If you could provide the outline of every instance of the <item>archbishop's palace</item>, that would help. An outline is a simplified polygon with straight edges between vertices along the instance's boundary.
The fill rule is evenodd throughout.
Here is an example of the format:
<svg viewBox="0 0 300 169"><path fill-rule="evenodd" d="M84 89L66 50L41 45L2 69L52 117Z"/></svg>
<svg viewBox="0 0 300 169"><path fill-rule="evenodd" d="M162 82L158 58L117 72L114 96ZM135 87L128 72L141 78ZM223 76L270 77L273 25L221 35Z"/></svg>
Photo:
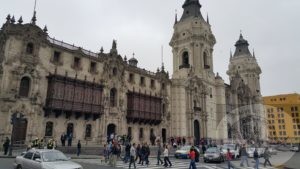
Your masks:
<svg viewBox="0 0 300 169"><path fill-rule="evenodd" d="M154 136L165 142L171 137L185 137L198 141L203 138L222 141L229 140L263 140L267 138L265 130L265 117L260 88L260 78L261 70L254 55L249 52L247 40L241 35L235 44L235 52L228 57L230 61L227 73L231 83L226 85L220 75L214 72L213 51L216 40L211 30L211 26L208 19L204 19L200 11L201 6L198 0L185 0L183 7L184 11L181 17L175 20L173 36L169 38L173 54L173 71L171 77L163 66L154 72L139 68L137 58L127 58L118 53L117 44L114 40L110 51L106 52L102 49L97 53L51 38L46 26L42 29L36 25L36 17L35 12L30 23L23 23L22 18L18 18L8 15L0 31L0 143L6 137L12 137L15 144L27 144L36 137L47 139L55 138L58 142L62 133L72 134L74 142L80 140L89 145L97 145L104 144L108 135L112 133L132 136L134 142L149 142L150 137Z"/></svg>

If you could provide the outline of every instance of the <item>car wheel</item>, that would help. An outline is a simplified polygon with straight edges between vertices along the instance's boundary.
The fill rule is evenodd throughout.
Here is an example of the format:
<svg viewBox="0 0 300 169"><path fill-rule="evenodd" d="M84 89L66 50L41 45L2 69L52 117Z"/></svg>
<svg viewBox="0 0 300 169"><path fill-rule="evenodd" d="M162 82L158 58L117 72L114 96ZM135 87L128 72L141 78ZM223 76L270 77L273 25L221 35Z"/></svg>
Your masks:
<svg viewBox="0 0 300 169"><path fill-rule="evenodd" d="M17 169L22 169L22 167L23 166L19 165L18 164Z"/></svg>

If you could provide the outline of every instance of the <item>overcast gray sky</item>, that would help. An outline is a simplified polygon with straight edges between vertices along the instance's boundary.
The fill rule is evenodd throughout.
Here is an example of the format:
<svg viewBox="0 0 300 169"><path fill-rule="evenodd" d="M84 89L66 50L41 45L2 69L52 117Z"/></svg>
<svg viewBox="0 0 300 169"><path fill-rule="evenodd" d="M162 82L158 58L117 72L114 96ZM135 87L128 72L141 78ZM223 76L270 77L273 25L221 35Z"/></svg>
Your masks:
<svg viewBox="0 0 300 169"><path fill-rule="evenodd" d="M155 72L161 64L161 45L164 45L164 61L167 70L172 74L172 56L171 49L168 45L172 35L173 29L175 10L177 9L179 17L181 17L183 0L69 0L38 0L37 5L37 24L41 27L47 25L49 35L65 42L72 43L97 53L102 45L106 53L108 52L114 39L118 40L118 51L122 56L126 55L129 59L134 51L136 57L139 61L139 66ZM214 71L219 72L225 81L228 82L228 77L226 74L229 62L230 49L234 50L234 44L238 38L241 29L245 38L250 42L250 51L254 48L258 62L262 69L261 85L263 95L272 95L286 93L300 92L300 15L300 0L199 0L202 5L201 11L205 19L208 12L213 32L217 40L217 43L214 48ZM33 12L34 0L0 0L0 19L4 24L7 14L15 15L17 20L22 14L24 22L29 22Z"/></svg>

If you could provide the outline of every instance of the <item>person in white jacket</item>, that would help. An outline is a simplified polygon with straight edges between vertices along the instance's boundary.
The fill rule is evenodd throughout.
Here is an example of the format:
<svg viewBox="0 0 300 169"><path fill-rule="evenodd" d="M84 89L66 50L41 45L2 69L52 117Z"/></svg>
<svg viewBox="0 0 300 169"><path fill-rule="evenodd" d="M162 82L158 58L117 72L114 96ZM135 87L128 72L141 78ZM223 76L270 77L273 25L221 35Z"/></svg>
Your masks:
<svg viewBox="0 0 300 169"><path fill-rule="evenodd" d="M130 158L129 169L131 169L131 164L133 163L134 168L136 169L136 166L135 161L137 153L136 152L136 147L135 143L133 143L130 149Z"/></svg>
<svg viewBox="0 0 300 169"><path fill-rule="evenodd" d="M168 167L168 163L169 164L169 168L170 166L171 168L172 164L169 159L169 152L168 147L166 144L165 147L163 154L164 156L164 166L167 167Z"/></svg>

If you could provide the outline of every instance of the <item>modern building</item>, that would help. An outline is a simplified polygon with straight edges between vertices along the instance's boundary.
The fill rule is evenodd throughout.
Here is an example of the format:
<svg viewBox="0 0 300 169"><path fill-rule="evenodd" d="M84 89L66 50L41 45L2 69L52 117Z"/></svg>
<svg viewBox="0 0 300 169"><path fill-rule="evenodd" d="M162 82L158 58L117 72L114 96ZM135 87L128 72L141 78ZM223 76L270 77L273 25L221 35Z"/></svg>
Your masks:
<svg viewBox="0 0 300 169"><path fill-rule="evenodd" d="M8 16L0 31L0 118L2 122L0 126L0 140L12 136L15 143L24 144L37 137L48 139L52 138L59 140L61 135L65 133L72 137L74 141L83 140L89 145L96 145L103 144L112 133L129 135L133 137L133 142L141 142L148 141L152 138L159 138L164 142L171 137L187 137L191 142L198 141L202 138L209 138L213 140L226 140L229 133L231 138L248 139L255 139L254 132L257 140L264 140L264 124L260 121L264 113L261 104L259 77L261 71L254 56L249 53L247 41L243 39L242 34L236 45L236 52L230 59L228 74L230 78L230 85L225 84L223 79L214 71L213 56L213 51L216 40L212 32L209 21L204 19L200 10L201 6L198 0L186 0L182 6L184 11L180 19L175 19L173 35L170 42L173 53L173 72L171 78L163 66L154 73L138 67L138 60L133 56L130 60L118 53L116 41L113 41L111 51L105 52L102 47L99 52L95 53L73 45L51 38L46 27L42 29L36 25L36 12L29 23L24 24L21 17L17 22L14 17ZM244 121L244 113L240 107L246 105L250 108Z"/></svg>
<svg viewBox="0 0 300 169"><path fill-rule="evenodd" d="M300 143L300 95L296 93L291 94L286 94L270 96L263 97L266 113L268 125L268 136L269 140L273 142L294 143Z"/></svg>

